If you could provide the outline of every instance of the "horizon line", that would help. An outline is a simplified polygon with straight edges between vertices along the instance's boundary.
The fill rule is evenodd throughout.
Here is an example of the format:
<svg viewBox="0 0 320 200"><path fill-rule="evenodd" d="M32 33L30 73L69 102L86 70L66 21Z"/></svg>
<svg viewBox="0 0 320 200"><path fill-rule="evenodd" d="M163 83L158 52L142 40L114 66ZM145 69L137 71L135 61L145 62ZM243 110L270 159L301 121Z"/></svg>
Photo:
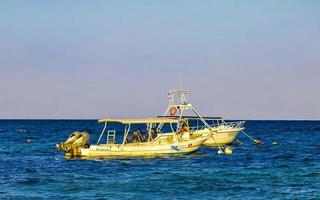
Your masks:
<svg viewBox="0 0 320 200"><path fill-rule="evenodd" d="M4 121L8 120L13 120L30 121L35 120L42 121L57 120L74 121L84 121L93 120L97 121L101 118L0 118L0 122L2 120ZM320 121L320 119L222 119L228 121L232 120L239 121Z"/></svg>

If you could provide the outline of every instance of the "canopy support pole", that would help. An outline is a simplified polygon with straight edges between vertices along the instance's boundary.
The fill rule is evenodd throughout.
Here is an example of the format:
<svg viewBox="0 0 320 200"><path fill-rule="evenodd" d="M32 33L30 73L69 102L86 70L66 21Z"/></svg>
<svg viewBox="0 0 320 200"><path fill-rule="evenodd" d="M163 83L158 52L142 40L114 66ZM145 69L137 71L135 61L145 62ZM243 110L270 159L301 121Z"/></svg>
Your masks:
<svg viewBox="0 0 320 200"><path fill-rule="evenodd" d="M124 146L126 139L130 130L131 124L127 124L129 125L126 125L124 135L122 146Z"/></svg>
<svg viewBox="0 0 320 200"><path fill-rule="evenodd" d="M98 140L96 144L98 145L105 131L107 124L107 123L106 121L103 129Z"/></svg>
<svg viewBox="0 0 320 200"><path fill-rule="evenodd" d="M147 124L148 140L149 143L151 139L151 137L152 125L154 124L151 123L149 124Z"/></svg>

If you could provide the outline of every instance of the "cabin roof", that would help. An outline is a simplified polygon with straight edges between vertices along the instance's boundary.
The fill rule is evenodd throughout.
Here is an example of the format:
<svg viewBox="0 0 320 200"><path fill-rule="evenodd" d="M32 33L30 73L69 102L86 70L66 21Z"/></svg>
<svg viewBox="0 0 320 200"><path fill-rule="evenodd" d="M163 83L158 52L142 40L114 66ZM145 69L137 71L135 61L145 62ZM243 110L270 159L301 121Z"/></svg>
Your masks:
<svg viewBox="0 0 320 200"><path fill-rule="evenodd" d="M110 118L102 119L98 120L99 123L112 122L116 122L124 124L140 124L157 123L177 123L180 121L177 119L163 117L159 118L160 117L155 117L153 118L144 118L128 119Z"/></svg>

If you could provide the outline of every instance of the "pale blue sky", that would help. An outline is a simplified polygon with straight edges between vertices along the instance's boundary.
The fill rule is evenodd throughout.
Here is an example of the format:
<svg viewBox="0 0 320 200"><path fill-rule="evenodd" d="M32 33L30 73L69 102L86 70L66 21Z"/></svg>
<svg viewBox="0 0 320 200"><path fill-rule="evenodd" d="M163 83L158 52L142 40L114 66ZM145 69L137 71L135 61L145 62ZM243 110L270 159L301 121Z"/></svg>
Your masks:
<svg viewBox="0 0 320 200"><path fill-rule="evenodd" d="M193 90L190 99L201 113L212 116L221 116L231 119L320 119L320 1L168 1L94 1L75 1L13 0L0 2L0 118L89 118L116 117L147 117L163 113L167 104L167 91L171 88L179 86L178 75L182 75L183 87Z"/></svg>

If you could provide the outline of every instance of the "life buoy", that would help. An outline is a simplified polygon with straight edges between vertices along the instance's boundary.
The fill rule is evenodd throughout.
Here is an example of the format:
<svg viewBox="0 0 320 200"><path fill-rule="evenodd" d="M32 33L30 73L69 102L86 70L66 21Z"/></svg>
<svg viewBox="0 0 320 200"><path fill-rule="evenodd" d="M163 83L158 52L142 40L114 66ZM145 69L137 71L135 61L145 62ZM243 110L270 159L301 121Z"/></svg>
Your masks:
<svg viewBox="0 0 320 200"><path fill-rule="evenodd" d="M177 113L177 108L175 107L171 107L170 110L170 115L173 116Z"/></svg>

